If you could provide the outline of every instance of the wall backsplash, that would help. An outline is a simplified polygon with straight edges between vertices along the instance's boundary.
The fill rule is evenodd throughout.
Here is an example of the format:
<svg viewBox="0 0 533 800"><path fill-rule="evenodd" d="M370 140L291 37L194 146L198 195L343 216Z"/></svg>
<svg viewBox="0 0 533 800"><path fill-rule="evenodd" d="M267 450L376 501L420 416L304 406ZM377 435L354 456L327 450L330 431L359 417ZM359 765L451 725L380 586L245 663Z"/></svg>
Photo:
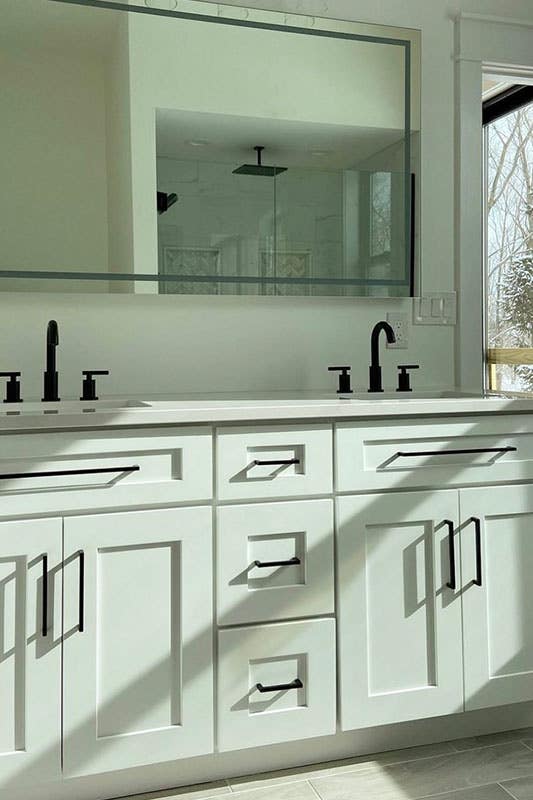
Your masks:
<svg viewBox="0 0 533 800"><path fill-rule="evenodd" d="M411 309L411 300L372 300L341 298L154 296L34 295L14 293L0 296L0 370L21 370L23 395L28 400L41 398L45 351L45 334L47 319L56 318L60 327L58 358L62 399L79 397L82 369L110 369L111 375L100 382L100 394L123 394L300 390L335 391L335 377L326 371L329 364L353 364L354 385L359 391L367 389L371 327L390 310ZM420 363L421 367L412 380L415 388L449 388L453 386L453 328L412 326L408 350L383 350L384 386L395 389L397 363Z"/></svg>

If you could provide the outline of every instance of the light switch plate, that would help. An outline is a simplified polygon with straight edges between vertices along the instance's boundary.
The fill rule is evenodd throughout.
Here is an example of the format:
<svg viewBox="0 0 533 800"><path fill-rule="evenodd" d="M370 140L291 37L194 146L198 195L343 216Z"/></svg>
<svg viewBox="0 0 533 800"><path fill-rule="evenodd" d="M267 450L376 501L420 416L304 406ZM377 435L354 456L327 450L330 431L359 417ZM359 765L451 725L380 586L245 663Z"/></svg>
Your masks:
<svg viewBox="0 0 533 800"><path fill-rule="evenodd" d="M452 326L456 324L457 318L457 305L455 292L448 293L430 293L414 299L413 304L413 325L429 325Z"/></svg>

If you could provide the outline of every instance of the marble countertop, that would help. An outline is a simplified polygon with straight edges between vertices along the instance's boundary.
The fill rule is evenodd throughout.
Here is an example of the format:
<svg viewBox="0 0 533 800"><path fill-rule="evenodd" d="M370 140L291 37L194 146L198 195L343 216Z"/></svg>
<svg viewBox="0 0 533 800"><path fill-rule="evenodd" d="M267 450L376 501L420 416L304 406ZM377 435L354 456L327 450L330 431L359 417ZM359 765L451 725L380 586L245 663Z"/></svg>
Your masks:
<svg viewBox="0 0 533 800"><path fill-rule="evenodd" d="M0 432L84 428L120 427L209 423L252 423L262 421L295 423L305 420L338 420L374 418L527 413L533 413L533 398L501 395L476 395L447 392L400 394L396 393L370 394L356 394L345 397L334 394L311 392L278 392L274 393L254 393L194 395L157 395L125 398L111 397L92 402L84 402L76 400L45 404L40 402L3 405L0 409Z"/></svg>

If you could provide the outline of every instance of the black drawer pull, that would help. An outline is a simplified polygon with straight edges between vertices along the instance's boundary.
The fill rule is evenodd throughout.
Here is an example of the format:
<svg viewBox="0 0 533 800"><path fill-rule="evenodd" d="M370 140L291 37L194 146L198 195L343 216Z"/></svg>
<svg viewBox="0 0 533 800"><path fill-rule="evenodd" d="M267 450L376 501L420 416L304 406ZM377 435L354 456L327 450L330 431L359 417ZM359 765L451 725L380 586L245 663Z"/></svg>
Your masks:
<svg viewBox="0 0 533 800"><path fill-rule="evenodd" d="M79 614L78 629L80 633L84 631L84 617L85 595L85 556L84 551L78 551L79 563Z"/></svg>
<svg viewBox="0 0 533 800"><path fill-rule="evenodd" d="M265 686L261 683L257 683L256 686L257 690L261 693L276 692L303 688L303 682L298 678L290 683L286 684L281 684Z"/></svg>
<svg viewBox="0 0 533 800"><path fill-rule="evenodd" d="M42 557L43 568L42 571L42 636L46 637L48 633L48 556L45 552Z"/></svg>
<svg viewBox="0 0 533 800"><path fill-rule="evenodd" d="M416 451L408 452L400 451L396 453L396 457L411 457L434 456L442 456L460 454L483 454L498 453L516 452L518 447L510 446L505 447L487 448L454 449L451 449L439 451Z"/></svg>
<svg viewBox="0 0 533 800"><path fill-rule="evenodd" d="M293 557L293 558L286 560L263 562L255 559L254 563L255 567L260 568L276 567L297 565L301 565L301 560L297 557Z"/></svg>
<svg viewBox="0 0 533 800"><path fill-rule="evenodd" d="M450 579L445 585L453 591L456 591L456 567L455 558L454 535L454 523L450 520L444 520L444 525L448 526L448 539L449 561Z"/></svg>
<svg viewBox="0 0 533 800"><path fill-rule="evenodd" d="M139 465L124 466L100 468L96 468L73 470L60 470L24 473L18 473L0 474L0 480L15 479L50 477L58 477L80 475L87 475L125 472L129 473L141 470Z"/></svg>
<svg viewBox="0 0 533 800"><path fill-rule="evenodd" d="M481 521L478 517L473 517L469 521L474 523L475 527L476 564L476 577L473 581L474 584L478 586L482 586L482 562L481 539Z"/></svg>
<svg viewBox="0 0 533 800"><path fill-rule="evenodd" d="M256 459L252 462L254 466L280 466L291 465L300 463L300 459L296 458L291 459L279 460L260 460Z"/></svg>

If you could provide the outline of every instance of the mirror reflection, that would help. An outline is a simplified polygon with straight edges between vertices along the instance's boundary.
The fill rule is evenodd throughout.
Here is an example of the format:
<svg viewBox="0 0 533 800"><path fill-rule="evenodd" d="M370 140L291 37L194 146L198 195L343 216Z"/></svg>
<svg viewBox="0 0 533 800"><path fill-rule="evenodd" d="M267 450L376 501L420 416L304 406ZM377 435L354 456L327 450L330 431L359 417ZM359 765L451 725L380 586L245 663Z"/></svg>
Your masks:
<svg viewBox="0 0 533 800"><path fill-rule="evenodd" d="M114 10L95 0L94 5L42 0L5 0L2 7L1 46L1 99L4 145L0 199L3 230L0 254L0 291L73 291L178 294L327 295L404 296L413 293L417 249L415 188L418 174L418 37L417 32L191 2L131 3Z"/></svg>

